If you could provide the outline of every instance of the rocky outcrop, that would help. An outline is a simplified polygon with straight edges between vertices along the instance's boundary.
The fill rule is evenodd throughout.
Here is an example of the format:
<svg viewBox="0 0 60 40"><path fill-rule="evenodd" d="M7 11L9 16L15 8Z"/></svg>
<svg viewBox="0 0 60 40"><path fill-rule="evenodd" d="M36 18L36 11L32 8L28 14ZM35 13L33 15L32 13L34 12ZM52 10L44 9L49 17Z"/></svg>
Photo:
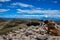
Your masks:
<svg viewBox="0 0 60 40"><path fill-rule="evenodd" d="M16 30L13 30L11 32L7 33L7 35L3 35L0 37L0 39L2 39L2 40L52 40L54 37L56 40L57 38L60 39L60 37L54 36L52 37L52 35L46 33L46 30L44 28L42 28L42 26L41 27L40 26L31 26L26 28L22 28L22 29L16 29ZM37 29L38 28L38 29ZM43 30L42 30L43 29Z"/></svg>
<svg viewBox="0 0 60 40"><path fill-rule="evenodd" d="M23 26L23 28L19 28L12 30L9 32L5 34L1 35L0 34L0 39L3 40L51 40L55 38L56 36L56 39L58 35L59 37L58 36L59 40L60 40L59 36L60 38L60 25L58 25L53 21L48 20L44 21L31 21L33 20L27 21L28 20L24 21L19 19L13 19L15 20L11 20L1 23L3 25L0 25L0 28L3 29L11 27L14 27L18 25L21 26ZM25 27L26 26L28 27ZM2 30L1 29L1 31L2 31Z"/></svg>

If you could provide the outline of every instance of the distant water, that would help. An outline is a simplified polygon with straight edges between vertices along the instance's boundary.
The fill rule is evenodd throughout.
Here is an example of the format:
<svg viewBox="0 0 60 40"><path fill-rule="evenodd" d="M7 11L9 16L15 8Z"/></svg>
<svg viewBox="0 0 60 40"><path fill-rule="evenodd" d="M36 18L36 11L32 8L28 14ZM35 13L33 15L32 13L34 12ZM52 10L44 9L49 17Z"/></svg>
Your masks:
<svg viewBox="0 0 60 40"><path fill-rule="evenodd" d="M29 20L33 19L40 20L51 20L56 21L60 21L60 18L2 18L5 20L13 20L17 19L24 20Z"/></svg>
<svg viewBox="0 0 60 40"><path fill-rule="evenodd" d="M10 18L4 18L2 19L9 20L19 19L22 20L28 20L32 19L41 20L51 20L56 21L60 21L60 17L51 15L47 16L49 17L45 16L21 16L17 18L12 18L14 17Z"/></svg>

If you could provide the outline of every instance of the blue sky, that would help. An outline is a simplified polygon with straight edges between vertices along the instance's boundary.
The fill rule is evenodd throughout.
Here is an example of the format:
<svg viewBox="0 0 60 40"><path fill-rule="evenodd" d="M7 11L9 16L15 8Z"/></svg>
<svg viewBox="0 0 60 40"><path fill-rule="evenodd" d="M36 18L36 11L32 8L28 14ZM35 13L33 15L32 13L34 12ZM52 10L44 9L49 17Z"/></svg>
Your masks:
<svg viewBox="0 0 60 40"><path fill-rule="evenodd" d="M33 17L33 18L37 17L36 14L37 16L38 14L38 18L42 17L42 16L47 18L51 16L52 17L60 18L60 0L0 0L0 17L11 18L17 18L21 17L21 18L26 16L27 14L28 18L31 17L32 18ZM32 16L34 15L34 17Z"/></svg>

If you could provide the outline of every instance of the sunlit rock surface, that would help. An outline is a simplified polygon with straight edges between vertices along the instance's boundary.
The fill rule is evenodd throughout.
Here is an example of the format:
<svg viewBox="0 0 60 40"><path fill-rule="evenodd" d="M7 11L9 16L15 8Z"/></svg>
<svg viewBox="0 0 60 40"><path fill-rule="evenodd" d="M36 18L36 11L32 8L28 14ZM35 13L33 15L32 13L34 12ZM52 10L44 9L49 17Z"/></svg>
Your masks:
<svg viewBox="0 0 60 40"><path fill-rule="evenodd" d="M31 26L29 27L20 29L14 30L11 32L7 33L7 35L1 35L0 38L2 40L60 40L60 37L58 36L53 36L49 34L46 34L46 30L45 30L39 26Z"/></svg>
<svg viewBox="0 0 60 40"><path fill-rule="evenodd" d="M27 21L25 22L25 21L21 21L21 20L13 20L13 21L8 21L3 23L3 25L0 25L0 26L3 26L3 28L1 27L1 29L0 29L2 31L2 29L5 29L7 27L7 28L15 27L15 26L19 25L20 26L22 25L22 26L24 26L23 28L18 28L10 31L7 33L2 35L0 35L0 40L60 40L60 25L58 25L54 22L53 21L49 21L47 20L47 21L34 21L33 23L32 21ZM55 35L56 32L54 31L57 30L58 31L58 34L57 35ZM48 28L51 26L53 27L49 29L49 31L48 31ZM50 29L53 30L53 31L50 31ZM36 25L36 23L38 24ZM22 25L23 23L24 25ZM29 26L27 24L29 24ZM26 28L25 26L27 26ZM18 24L16 25L16 24ZM5 23L5 24L4 24ZM21 24L21 25L20 24ZM55 28L55 29L54 28ZM53 30L54 29L54 30ZM49 33L48 33L49 32ZM55 33L54 33L55 32ZM54 35L53 35L54 34Z"/></svg>

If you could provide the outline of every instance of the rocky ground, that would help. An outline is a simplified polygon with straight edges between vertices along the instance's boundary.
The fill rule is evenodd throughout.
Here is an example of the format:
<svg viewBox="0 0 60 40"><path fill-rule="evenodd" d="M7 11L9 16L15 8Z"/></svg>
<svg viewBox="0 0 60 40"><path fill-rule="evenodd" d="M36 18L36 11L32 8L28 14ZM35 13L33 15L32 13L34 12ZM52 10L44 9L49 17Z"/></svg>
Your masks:
<svg viewBox="0 0 60 40"><path fill-rule="evenodd" d="M32 26L28 27L20 29L13 30L5 35L0 35L0 40L60 40L60 37L58 36L53 36L49 34L46 34L46 30L43 30L45 29L41 27L43 26Z"/></svg>
<svg viewBox="0 0 60 40"><path fill-rule="evenodd" d="M49 26L47 27L52 26L52 27L57 27L56 29L57 29L59 35L58 36L56 36L50 33L48 34L46 29L46 26L47 24L42 21L37 21L35 20L35 21L33 20L33 22L29 20L29 21L21 21L22 20L4 21L4 22L2 21L2 23L0 23L0 34L2 34L2 35L0 35L0 40L60 40L60 25L57 25L57 23L54 22L54 23L50 21L50 22L48 22L48 24ZM8 32L9 28L11 31ZM2 33L5 33L6 32L6 34L2 34ZM22 29L21 27L23 27ZM53 26L52 26L53 23ZM52 31L55 32L55 31ZM24 24L22 25L22 24ZM7 30L5 31L5 30ZM3 32L1 33L1 32ZM31 22L31 23L30 23ZM19 25L19 26L18 25ZM26 27L27 26L27 27ZM7 31L7 32L6 31Z"/></svg>

